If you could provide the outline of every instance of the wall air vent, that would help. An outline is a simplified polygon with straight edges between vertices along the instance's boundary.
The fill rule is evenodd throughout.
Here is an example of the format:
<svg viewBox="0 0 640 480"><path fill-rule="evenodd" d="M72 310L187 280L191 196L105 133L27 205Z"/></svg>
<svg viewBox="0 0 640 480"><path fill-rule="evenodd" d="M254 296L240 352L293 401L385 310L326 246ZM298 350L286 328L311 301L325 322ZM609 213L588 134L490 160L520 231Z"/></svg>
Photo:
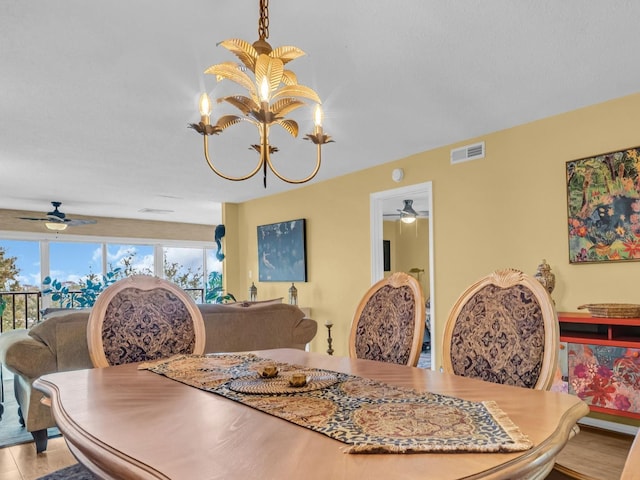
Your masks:
<svg viewBox="0 0 640 480"><path fill-rule="evenodd" d="M168 209L147 208L143 208L139 210L138 211L142 213L163 214L173 213L176 211Z"/></svg>
<svg viewBox="0 0 640 480"><path fill-rule="evenodd" d="M480 159L485 157L485 142L480 142L475 144L469 145L451 150L450 155L451 164L456 164L472 160Z"/></svg>

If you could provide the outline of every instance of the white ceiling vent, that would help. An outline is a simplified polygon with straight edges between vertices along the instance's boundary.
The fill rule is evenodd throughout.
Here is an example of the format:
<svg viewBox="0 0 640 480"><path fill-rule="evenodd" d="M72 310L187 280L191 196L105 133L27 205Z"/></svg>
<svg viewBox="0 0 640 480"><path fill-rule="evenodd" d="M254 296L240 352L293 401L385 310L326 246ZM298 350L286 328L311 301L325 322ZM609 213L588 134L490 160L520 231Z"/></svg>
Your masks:
<svg viewBox="0 0 640 480"><path fill-rule="evenodd" d="M480 142L475 144L469 145L455 149L451 149L450 156L451 164L455 164L465 162L467 161L480 159L485 157L485 142Z"/></svg>

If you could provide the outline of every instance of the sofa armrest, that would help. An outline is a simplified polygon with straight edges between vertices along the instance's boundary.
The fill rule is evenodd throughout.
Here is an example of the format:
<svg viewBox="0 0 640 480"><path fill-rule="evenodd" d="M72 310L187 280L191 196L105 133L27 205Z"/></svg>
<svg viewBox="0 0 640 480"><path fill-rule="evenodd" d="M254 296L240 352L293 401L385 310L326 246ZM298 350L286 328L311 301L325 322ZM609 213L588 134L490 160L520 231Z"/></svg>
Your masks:
<svg viewBox="0 0 640 480"><path fill-rule="evenodd" d="M297 348L304 349L304 346L312 340L316 335L318 326L316 321L312 319L306 317L301 319L294 329L293 336L292 340L296 347Z"/></svg>
<svg viewBox="0 0 640 480"><path fill-rule="evenodd" d="M43 343L35 339L28 335L28 330L24 329L19 329L2 333L0 336L0 362L11 372L22 376L28 379L34 379L44 374L51 373L57 371L57 364L55 356L51 350Z"/></svg>

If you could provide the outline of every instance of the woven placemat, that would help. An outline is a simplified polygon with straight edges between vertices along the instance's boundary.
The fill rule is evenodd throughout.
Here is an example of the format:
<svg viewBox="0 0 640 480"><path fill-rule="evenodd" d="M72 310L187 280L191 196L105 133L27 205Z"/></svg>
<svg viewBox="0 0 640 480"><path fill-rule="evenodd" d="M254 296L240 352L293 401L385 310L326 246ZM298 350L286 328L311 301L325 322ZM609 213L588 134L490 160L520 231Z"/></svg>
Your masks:
<svg viewBox="0 0 640 480"><path fill-rule="evenodd" d="M336 383L338 380L337 376L327 373L310 372L300 371L294 371L272 378L263 378L259 376L253 377L247 377L234 380L229 383L228 388L233 391L246 394L281 394L307 392L317 390L328 387ZM290 386L290 378L295 373L307 374L307 381L306 385L299 387Z"/></svg>

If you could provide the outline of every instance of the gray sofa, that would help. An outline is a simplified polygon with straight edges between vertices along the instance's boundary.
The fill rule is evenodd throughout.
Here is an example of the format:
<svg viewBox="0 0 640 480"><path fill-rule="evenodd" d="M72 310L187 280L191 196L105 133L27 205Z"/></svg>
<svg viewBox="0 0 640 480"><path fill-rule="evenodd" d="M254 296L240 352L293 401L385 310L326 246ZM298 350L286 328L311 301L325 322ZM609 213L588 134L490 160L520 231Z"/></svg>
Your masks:
<svg viewBox="0 0 640 480"><path fill-rule="evenodd" d="M41 403L42 394L32 388L33 381L42 375L55 372L92 368L87 343L86 330L90 309L58 311L45 315L43 321L28 330L23 329L6 332L0 335L0 362L14 374L14 389L21 416L20 421L33 436L38 453L45 450L47 441L47 428L56 426L48 407ZM317 331L317 324L315 320L304 318L304 313L294 305L269 302L246 303L234 304L202 304L198 306L203 316L206 333L205 353L245 351L288 347L302 349L313 339Z"/></svg>

